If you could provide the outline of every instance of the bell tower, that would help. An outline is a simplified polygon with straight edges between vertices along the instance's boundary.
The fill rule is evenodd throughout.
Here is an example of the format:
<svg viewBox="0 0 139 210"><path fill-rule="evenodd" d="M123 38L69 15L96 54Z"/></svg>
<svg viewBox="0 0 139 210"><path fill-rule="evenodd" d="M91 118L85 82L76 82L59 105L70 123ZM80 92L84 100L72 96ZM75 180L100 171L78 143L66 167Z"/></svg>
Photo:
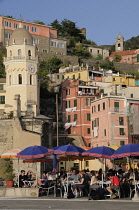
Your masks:
<svg viewBox="0 0 139 210"><path fill-rule="evenodd" d="M123 51L124 41L124 40L123 36L119 34L117 38L116 39L115 46L115 50L116 52L121 51Z"/></svg>
<svg viewBox="0 0 139 210"><path fill-rule="evenodd" d="M33 43L33 39L30 33L20 25L20 27L19 28L14 30L11 37L8 42L6 47L7 51L7 56L4 61L6 74L6 91L5 110L7 113L16 109L14 100L14 96L16 95L20 95L21 105L21 114L26 115L28 112L28 114L32 114L35 116L40 113L39 112L39 95L38 74L38 58L36 55L35 49L35 44Z"/></svg>

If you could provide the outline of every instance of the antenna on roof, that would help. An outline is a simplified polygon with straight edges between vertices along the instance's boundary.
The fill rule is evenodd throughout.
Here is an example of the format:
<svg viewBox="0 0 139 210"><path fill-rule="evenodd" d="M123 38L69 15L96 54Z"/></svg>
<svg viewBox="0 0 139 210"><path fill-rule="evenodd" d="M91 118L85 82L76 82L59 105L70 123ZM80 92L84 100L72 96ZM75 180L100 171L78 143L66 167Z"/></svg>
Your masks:
<svg viewBox="0 0 139 210"><path fill-rule="evenodd" d="M23 18L20 13L20 19L19 17L20 21L23 21Z"/></svg>

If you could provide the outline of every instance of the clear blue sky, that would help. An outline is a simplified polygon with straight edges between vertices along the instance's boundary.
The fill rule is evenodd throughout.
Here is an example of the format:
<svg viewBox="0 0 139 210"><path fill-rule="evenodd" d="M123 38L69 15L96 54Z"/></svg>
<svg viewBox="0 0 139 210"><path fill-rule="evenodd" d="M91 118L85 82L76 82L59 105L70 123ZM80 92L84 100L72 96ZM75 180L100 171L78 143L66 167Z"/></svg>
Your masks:
<svg viewBox="0 0 139 210"><path fill-rule="evenodd" d="M0 15L10 15L18 19L19 19L21 15L24 20L33 22L34 20L38 20L43 21L46 25L52 23L56 18L59 22L64 19L68 19L76 23L77 28L86 28L87 32L87 39L93 40L99 45L110 44L114 44L116 38L119 33L123 35L125 40L129 39L134 36L135 37L139 35L139 0L78 0L0 0Z"/></svg>

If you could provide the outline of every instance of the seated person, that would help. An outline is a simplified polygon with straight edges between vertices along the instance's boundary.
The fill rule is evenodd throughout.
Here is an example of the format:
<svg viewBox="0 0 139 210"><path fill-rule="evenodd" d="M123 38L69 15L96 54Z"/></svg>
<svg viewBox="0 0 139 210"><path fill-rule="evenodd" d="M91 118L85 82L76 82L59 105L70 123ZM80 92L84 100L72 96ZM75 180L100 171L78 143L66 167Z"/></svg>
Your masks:
<svg viewBox="0 0 139 210"><path fill-rule="evenodd" d="M78 196L78 192L79 190L83 190L86 186L85 174L84 171L82 171L79 173L80 177L80 182L76 183L75 181L75 183L72 188L73 188L73 193L76 199Z"/></svg>
<svg viewBox="0 0 139 210"><path fill-rule="evenodd" d="M101 187L99 185L97 184L101 181L97 179L99 179L99 175L98 172L94 171L91 171L92 176L91 179L90 185L89 189L97 189Z"/></svg>
<svg viewBox="0 0 139 210"><path fill-rule="evenodd" d="M27 175L27 180L30 181L32 180L32 176L33 172L29 170L26 175Z"/></svg>
<svg viewBox="0 0 139 210"><path fill-rule="evenodd" d="M68 178L69 181L74 181L74 183L78 183L80 180L79 181L80 177L79 172L78 170L73 170L73 174L70 176Z"/></svg>
<svg viewBox="0 0 139 210"><path fill-rule="evenodd" d="M23 188L22 187L24 186L24 182L22 181L27 181L28 179L27 175L25 175L25 170L21 170L21 174L19 176L19 187Z"/></svg>
<svg viewBox="0 0 139 210"><path fill-rule="evenodd" d="M116 198L117 197L115 193L113 193L113 190L115 190L119 189L120 185L119 179L117 175L116 177L114 170L113 172L109 174L109 177L108 175L110 182L111 180L111 185L107 187L106 188L107 191L111 194L111 198Z"/></svg>
<svg viewBox="0 0 139 210"><path fill-rule="evenodd" d="M45 171L42 173L42 178L37 178L39 179L35 180L32 186L32 187L43 186L41 185L46 186L47 184L47 179L48 181L46 173L47 175L47 172Z"/></svg>

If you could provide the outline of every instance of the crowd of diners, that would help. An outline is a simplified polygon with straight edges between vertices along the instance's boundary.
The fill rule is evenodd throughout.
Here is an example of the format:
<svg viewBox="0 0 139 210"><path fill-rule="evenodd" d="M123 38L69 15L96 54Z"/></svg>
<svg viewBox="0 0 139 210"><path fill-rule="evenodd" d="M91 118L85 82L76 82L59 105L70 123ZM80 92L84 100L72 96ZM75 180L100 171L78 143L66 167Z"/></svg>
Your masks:
<svg viewBox="0 0 139 210"><path fill-rule="evenodd" d="M126 172L123 171L122 167L118 167L117 170L111 169L109 169L105 176L101 168L97 171L91 170L93 171L84 170L78 171L80 170L75 169L71 171L67 172L63 170L54 175L57 178L53 178L52 172L48 172L44 171L43 170L42 177L38 178L34 175L32 171L28 171L26 174L24 170L21 170L21 174L19 176L19 187L26 187L25 185L25 181L32 181L32 183L31 187L40 187L40 189L46 188L50 186L50 182L61 187L62 190L63 183L67 183L68 181L69 187L73 188L72 189L72 192L75 198L79 197L82 193L83 196L91 196L91 191L96 191L101 188L102 190L102 179L104 184L103 187L103 193L109 194L110 198L114 199L115 198L119 196L117 193L117 189L119 189L120 193L120 197L129 197L130 195L131 189L135 189L135 181L139 181L139 173L137 169L132 170L134 169L131 168ZM107 186L106 181L110 181L108 185ZM87 197L90 199L92 198Z"/></svg>

